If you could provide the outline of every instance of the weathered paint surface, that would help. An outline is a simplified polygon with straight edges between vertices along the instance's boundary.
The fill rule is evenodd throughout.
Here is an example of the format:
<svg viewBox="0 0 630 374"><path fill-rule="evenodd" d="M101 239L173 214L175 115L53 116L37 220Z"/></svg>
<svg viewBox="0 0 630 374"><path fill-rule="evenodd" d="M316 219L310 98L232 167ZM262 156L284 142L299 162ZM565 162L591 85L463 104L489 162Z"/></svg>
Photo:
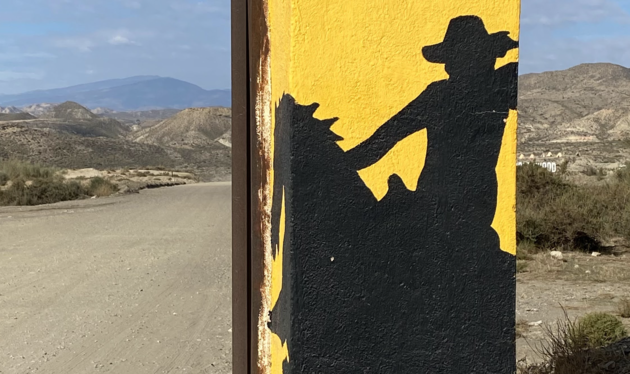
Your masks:
<svg viewBox="0 0 630 374"><path fill-rule="evenodd" d="M269 237L261 322L266 322L259 345L263 372L280 373L424 373L509 373L514 371L514 305L516 96L519 24L519 0L423 1L399 1L268 0L267 16L269 57L260 64L265 88L258 99L259 138L273 163L261 194L271 221Z"/></svg>

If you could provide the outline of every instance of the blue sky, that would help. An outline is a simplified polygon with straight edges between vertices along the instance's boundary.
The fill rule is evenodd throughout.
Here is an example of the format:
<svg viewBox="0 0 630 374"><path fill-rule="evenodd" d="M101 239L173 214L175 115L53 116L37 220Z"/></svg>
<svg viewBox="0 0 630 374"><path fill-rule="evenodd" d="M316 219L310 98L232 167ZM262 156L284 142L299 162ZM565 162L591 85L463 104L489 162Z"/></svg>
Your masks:
<svg viewBox="0 0 630 374"><path fill-rule="evenodd" d="M230 5L228 0L3 0L3 10L0 14L0 93L16 93L30 90L53 88L113 78L121 78L136 75L162 75L189 81L207 89L230 87ZM521 73L563 69L585 62L611 62L630 67L630 0L522 0Z"/></svg>

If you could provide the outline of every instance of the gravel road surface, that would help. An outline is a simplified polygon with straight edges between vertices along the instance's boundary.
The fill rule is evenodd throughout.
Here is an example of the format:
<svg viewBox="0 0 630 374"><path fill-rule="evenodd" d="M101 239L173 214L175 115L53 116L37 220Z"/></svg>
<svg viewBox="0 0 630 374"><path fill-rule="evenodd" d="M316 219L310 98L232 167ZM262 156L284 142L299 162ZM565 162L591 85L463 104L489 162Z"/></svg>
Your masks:
<svg viewBox="0 0 630 374"><path fill-rule="evenodd" d="M44 373L49 374L104 373L126 374L161 373L206 373L219 374L231 372L231 199L229 183L205 183L142 191L136 195L68 202L45 206L22 208L0 207L0 374Z"/></svg>

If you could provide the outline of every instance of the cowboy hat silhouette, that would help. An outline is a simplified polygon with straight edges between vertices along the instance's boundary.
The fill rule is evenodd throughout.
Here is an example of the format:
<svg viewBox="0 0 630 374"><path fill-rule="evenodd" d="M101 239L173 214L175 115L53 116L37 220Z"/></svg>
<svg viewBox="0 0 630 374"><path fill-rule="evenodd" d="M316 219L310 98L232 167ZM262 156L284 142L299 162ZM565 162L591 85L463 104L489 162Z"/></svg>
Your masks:
<svg viewBox="0 0 630 374"><path fill-rule="evenodd" d="M433 63L447 63L456 61L463 58L468 59L473 57L481 59L488 58L497 58L504 57L508 51L519 47L519 43L508 36L509 32L505 31L489 34L486 29L482 19L476 16L461 16L451 20L445 35L443 42L434 45L426 46L422 49L423 54L426 60Z"/></svg>

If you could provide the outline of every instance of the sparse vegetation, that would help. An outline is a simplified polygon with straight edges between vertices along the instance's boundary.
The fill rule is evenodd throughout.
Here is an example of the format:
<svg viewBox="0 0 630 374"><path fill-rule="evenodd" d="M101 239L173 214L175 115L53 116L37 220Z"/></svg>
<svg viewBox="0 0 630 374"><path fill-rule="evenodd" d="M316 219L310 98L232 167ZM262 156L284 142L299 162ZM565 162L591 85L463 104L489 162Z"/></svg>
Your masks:
<svg viewBox="0 0 630 374"><path fill-rule="evenodd" d="M118 187L114 184L107 180L101 177L91 178L89 185L87 189L90 195L100 197L108 196L118 191Z"/></svg>
<svg viewBox="0 0 630 374"><path fill-rule="evenodd" d="M623 318L630 318L630 299L628 298L624 298L619 301L618 307L618 311L619 315Z"/></svg>
<svg viewBox="0 0 630 374"><path fill-rule="evenodd" d="M565 175L567 173L569 164L568 160L563 160L558 167L558 171L561 175Z"/></svg>
<svg viewBox="0 0 630 374"><path fill-rule="evenodd" d="M595 176L598 174L598 170L593 166L589 165L584 169L582 173L588 176Z"/></svg>
<svg viewBox="0 0 630 374"><path fill-rule="evenodd" d="M554 174L543 168L534 164L518 166L517 177L517 227L519 246L526 245L537 250L559 249L564 250L602 251L604 242L613 237L627 238L630 233L630 176L628 170L618 171L613 182L598 185L580 186L573 184L561 175Z"/></svg>
<svg viewBox="0 0 630 374"><path fill-rule="evenodd" d="M578 322L577 327L574 332L576 335L574 340L583 340L588 348L596 348L605 346L615 342L627 336L627 332L621 321L613 315L605 313L590 313L581 318Z"/></svg>
<svg viewBox="0 0 630 374"><path fill-rule="evenodd" d="M1 171L0 174L0 187L5 186L6 184L10 179L8 175L8 174L3 171Z"/></svg>
<svg viewBox="0 0 630 374"><path fill-rule="evenodd" d="M46 204L79 199L89 196L107 196L117 191L116 185L102 178L96 178L91 180L87 187L77 181L66 181L60 171L56 169L26 162L12 160L10 161L0 161L0 179L4 181L0 190L0 205L17 205L17 206Z"/></svg>
<svg viewBox="0 0 630 374"><path fill-rule="evenodd" d="M527 332L529 330L529 326L527 321L519 318L516 322L515 327L515 333L517 338L524 337L524 336Z"/></svg>
<svg viewBox="0 0 630 374"><path fill-rule="evenodd" d="M577 321L570 320L565 311L565 318L554 325L546 325L543 331L546 338L546 344L538 348L539 353L544 357L545 361L541 364L527 365L519 365L518 374L591 374L622 373L617 371L621 365L627 366L630 362L630 358L619 352L605 347L625 337L627 334L620 321L612 315L603 313L595 313L589 314Z"/></svg>

